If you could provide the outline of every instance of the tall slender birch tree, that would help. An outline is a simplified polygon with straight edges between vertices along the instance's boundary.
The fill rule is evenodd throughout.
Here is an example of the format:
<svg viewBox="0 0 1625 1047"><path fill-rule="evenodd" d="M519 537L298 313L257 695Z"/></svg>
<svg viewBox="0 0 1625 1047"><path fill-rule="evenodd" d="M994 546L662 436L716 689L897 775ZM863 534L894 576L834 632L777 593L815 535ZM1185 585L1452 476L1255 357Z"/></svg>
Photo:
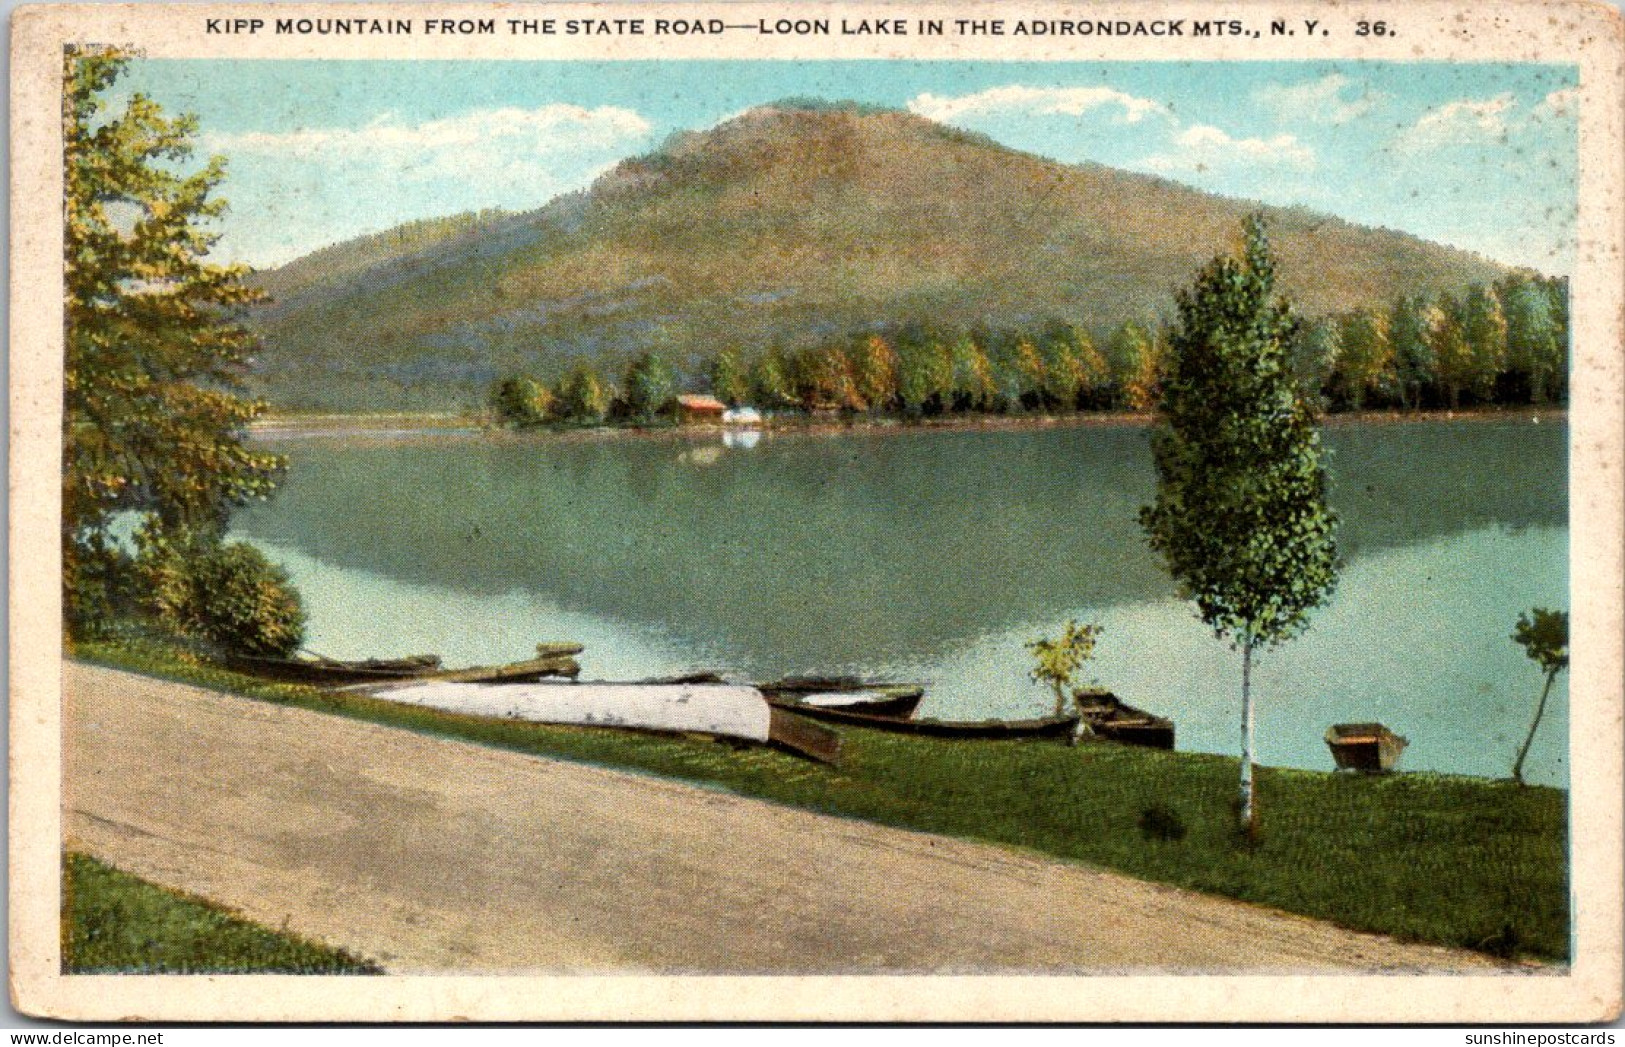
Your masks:
<svg viewBox="0 0 1625 1047"><path fill-rule="evenodd" d="M1152 446L1158 479L1155 501L1139 514L1150 543L1208 626L1242 653L1240 819L1243 832L1255 831L1253 662L1256 650L1288 640L1308 628L1310 612L1328 599L1337 582L1336 517L1326 504L1323 453L1311 410L1300 397L1291 367L1290 348L1297 325L1290 305L1275 292L1275 266L1260 217L1245 220L1240 256L1217 256L1201 272L1193 286L1177 295L1179 323L1174 331Z"/></svg>

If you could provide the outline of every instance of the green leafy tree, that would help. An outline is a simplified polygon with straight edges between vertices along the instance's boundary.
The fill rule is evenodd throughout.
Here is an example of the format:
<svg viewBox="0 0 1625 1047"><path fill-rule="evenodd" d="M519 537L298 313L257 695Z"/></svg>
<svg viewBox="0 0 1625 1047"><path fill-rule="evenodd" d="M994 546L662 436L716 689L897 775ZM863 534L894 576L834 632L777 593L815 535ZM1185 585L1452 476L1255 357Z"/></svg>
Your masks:
<svg viewBox="0 0 1625 1047"><path fill-rule="evenodd" d="M1443 391L1449 406L1453 410L1459 407L1462 392L1472 385L1474 364L1472 350L1465 331L1465 310L1461 301L1449 295L1444 295L1425 311L1428 350L1433 362L1436 380Z"/></svg>
<svg viewBox="0 0 1625 1047"><path fill-rule="evenodd" d="M954 364L950 348L943 338L931 332L905 332L898 340L898 398L907 414L917 415L936 409L945 409L952 405L954 382Z"/></svg>
<svg viewBox="0 0 1625 1047"><path fill-rule="evenodd" d="M1523 785L1523 767L1545 709L1556 675L1569 665L1569 633L1567 613L1535 608L1526 616L1521 614L1511 639L1524 648L1526 655L1537 664L1545 675L1545 682L1531 727L1516 757L1513 769L1514 781Z"/></svg>
<svg viewBox="0 0 1625 1047"><path fill-rule="evenodd" d="M1493 287L1476 284L1469 288L1462 305L1462 333L1467 346L1467 364L1465 385L1478 400L1487 402L1493 399L1497 379L1505 367L1507 347L1507 326L1502 304Z"/></svg>
<svg viewBox="0 0 1625 1047"><path fill-rule="evenodd" d="M1078 335L1070 326L1058 321L1045 326L1039 340L1039 351L1042 362L1042 375L1040 385L1040 398L1046 407L1059 410L1071 410L1075 408L1085 380Z"/></svg>
<svg viewBox="0 0 1625 1047"><path fill-rule="evenodd" d="M1329 383L1337 365L1342 343L1342 326L1333 317L1302 321L1290 349L1291 367L1300 396L1309 404L1318 406L1324 402L1323 391Z"/></svg>
<svg viewBox="0 0 1625 1047"><path fill-rule="evenodd" d="M1003 334L994 338L988 354L991 365L994 390L993 403L1001 411L1008 413L1035 406L1040 402L1044 383L1044 363L1042 355L1032 339L1020 332Z"/></svg>
<svg viewBox="0 0 1625 1047"><path fill-rule="evenodd" d="M1123 405L1133 411L1152 411L1160 400L1162 375L1165 365L1166 347L1158 336L1141 324L1130 321L1120 327L1111 340L1108 358Z"/></svg>
<svg viewBox="0 0 1625 1047"><path fill-rule="evenodd" d="M1088 332L1080 328L1073 328L1076 341L1076 355L1080 376L1077 405L1081 407L1102 408L1110 405L1113 385L1111 371L1104 354L1097 348Z"/></svg>
<svg viewBox="0 0 1625 1047"><path fill-rule="evenodd" d="M1081 625L1074 620L1069 620L1059 639L1040 638L1025 645L1034 655L1035 665L1030 674L1033 680L1050 686L1055 696L1055 715L1060 716L1064 713L1076 673L1093 655L1101 628L1098 624ZM1081 715L1071 741L1075 743L1080 735L1090 729Z"/></svg>
<svg viewBox="0 0 1625 1047"><path fill-rule="evenodd" d="M955 409L963 411L980 411L989 408L995 394L995 386L992 367L982 343L972 334L966 333L953 341L950 350L952 377L952 398Z"/></svg>
<svg viewBox="0 0 1625 1047"><path fill-rule="evenodd" d="M795 405L797 401L789 367L780 351L776 347L769 349L756 359L751 368L749 378L750 390L756 404L766 409L780 409Z"/></svg>
<svg viewBox="0 0 1625 1047"><path fill-rule="evenodd" d="M560 381L556 396L559 412L568 420L595 424L604 421L614 399L614 391L605 383L591 363L578 359Z"/></svg>
<svg viewBox="0 0 1625 1047"><path fill-rule="evenodd" d="M628 367L625 382L627 406L636 417L645 422L651 421L668 408L676 395L676 377L671 367L660 353L651 351L640 354Z"/></svg>
<svg viewBox="0 0 1625 1047"><path fill-rule="evenodd" d="M531 376L519 375L502 379L492 389L490 399L492 412L500 424L517 428L528 428L545 424L554 412L556 399L552 391Z"/></svg>
<svg viewBox="0 0 1625 1047"><path fill-rule="evenodd" d="M1336 582L1335 515L1326 504L1322 451L1312 414L1297 393L1287 352L1297 326L1289 303L1277 296L1275 266L1260 217L1244 222L1244 243L1239 257L1217 256L1177 298L1179 315L1152 448L1158 476L1156 500L1139 514L1150 543L1216 635L1242 651L1242 724L1240 815L1244 831L1254 831L1252 662L1256 648L1280 643L1308 628L1310 611L1326 602Z"/></svg>
<svg viewBox="0 0 1625 1047"><path fill-rule="evenodd" d="M108 96L128 62L115 51L69 48L63 64L65 327L62 505L63 584L70 628L95 631L115 610L108 602L133 570L130 557L111 536L115 518L129 512L155 533L218 544L232 509L271 495L286 464L282 458L249 449L245 427L266 405L243 396L242 379L257 343L241 322L243 308L261 297L246 285L247 267L212 264L206 258L218 235L210 227L226 206L214 193L224 177L224 159L215 157L188 174L197 122L191 116L168 117L154 101L137 92L115 108Z"/></svg>
<svg viewBox="0 0 1625 1047"><path fill-rule="evenodd" d="M870 410L882 411L890 409L898 400L899 368L898 355L890 343L877 333L861 338L850 355L852 380L857 396Z"/></svg>
<svg viewBox="0 0 1625 1047"><path fill-rule="evenodd" d="M1354 410L1363 410L1369 396L1383 394L1391 390L1395 380L1393 355L1387 316L1383 313L1362 309L1342 316L1340 323L1339 351L1334 365L1334 380L1343 402Z"/></svg>
<svg viewBox="0 0 1625 1047"><path fill-rule="evenodd" d="M819 348L802 351L796 355L793 367L795 388L799 399L807 410L832 409L859 411L867 409L867 403L859 393L850 359L839 345L831 344Z"/></svg>
<svg viewBox="0 0 1625 1047"><path fill-rule="evenodd" d="M1435 363L1429 334L1437 320L1430 307L1422 297L1404 295L1397 298L1389 308L1388 322L1390 346L1393 354L1396 390L1402 407L1416 408L1421 406L1424 392L1432 382L1435 374Z"/></svg>
<svg viewBox="0 0 1625 1047"><path fill-rule="evenodd" d="M1530 403L1545 404L1555 397L1567 365L1566 355L1559 345L1557 320L1554 314L1552 300L1543 281L1531 273L1514 273L1498 284L1497 291L1506 316L1507 368L1521 378Z"/></svg>
<svg viewBox="0 0 1625 1047"><path fill-rule="evenodd" d="M1559 363L1554 369L1557 380L1556 398L1562 399L1567 397L1568 361L1571 350L1570 305L1570 283L1568 277L1557 277L1544 281L1550 303L1556 343L1555 349Z"/></svg>
<svg viewBox="0 0 1625 1047"><path fill-rule="evenodd" d="M736 353L730 349L722 349L714 358L708 371L714 395L729 406L739 406L750 398L750 382L746 369L742 366Z"/></svg>

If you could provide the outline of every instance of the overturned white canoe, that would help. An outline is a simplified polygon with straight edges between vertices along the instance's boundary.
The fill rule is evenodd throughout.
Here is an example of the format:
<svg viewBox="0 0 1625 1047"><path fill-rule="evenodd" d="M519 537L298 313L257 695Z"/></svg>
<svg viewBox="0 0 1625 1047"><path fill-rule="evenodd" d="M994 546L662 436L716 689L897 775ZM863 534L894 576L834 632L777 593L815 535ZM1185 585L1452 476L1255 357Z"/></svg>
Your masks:
<svg viewBox="0 0 1625 1047"><path fill-rule="evenodd" d="M427 682L374 691L374 697L457 713L556 724L631 728L678 733L702 733L765 742L769 740L771 709L761 692L754 687L734 685L677 685L621 683L570 683L492 684Z"/></svg>

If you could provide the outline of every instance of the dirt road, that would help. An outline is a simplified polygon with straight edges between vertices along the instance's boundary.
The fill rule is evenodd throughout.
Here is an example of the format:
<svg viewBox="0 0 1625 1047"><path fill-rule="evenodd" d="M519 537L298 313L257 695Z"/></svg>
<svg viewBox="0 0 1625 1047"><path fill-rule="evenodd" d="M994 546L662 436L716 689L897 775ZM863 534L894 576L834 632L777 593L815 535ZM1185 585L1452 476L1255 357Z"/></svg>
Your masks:
<svg viewBox="0 0 1625 1047"><path fill-rule="evenodd" d="M69 843L143 878L218 900L250 917L374 959L393 972L558 972L739 973L1293 971L1485 968L1482 957L1343 931L1322 923L981 845L832 818L652 778L525 756L218 694L105 669L67 664L65 822Z"/></svg>

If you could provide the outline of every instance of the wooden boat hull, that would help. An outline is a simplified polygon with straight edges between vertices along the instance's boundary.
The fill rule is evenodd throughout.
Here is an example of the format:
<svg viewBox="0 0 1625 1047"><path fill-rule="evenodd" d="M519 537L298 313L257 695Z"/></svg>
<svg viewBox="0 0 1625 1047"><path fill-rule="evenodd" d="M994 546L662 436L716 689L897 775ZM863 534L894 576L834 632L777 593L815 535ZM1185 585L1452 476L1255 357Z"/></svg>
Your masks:
<svg viewBox="0 0 1625 1047"><path fill-rule="evenodd" d="M1081 717L1095 735L1118 743L1173 751L1175 744L1175 725L1172 721L1126 704L1109 692L1102 691L1093 693L1083 693L1080 698L1086 702L1080 710Z"/></svg>
<svg viewBox="0 0 1625 1047"><path fill-rule="evenodd" d="M777 707L770 707L769 743L788 752L823 763L834 765L838 763L841 751L841 736L834 731Z"/></svg>
<svg viewBox="0 0 1625 1047"><path fill-rule="evenodd" d="M552 677L576 678L581 670L581 665L572 657L556 656L528 660L495 667L475 667L459 670L444 670L419 678L448 682L487 683L531 683Z"/></svg>
<svg viewBox="0 0 1625 1047"><path fill-rule="evenodd" d="M1094 726L1093 730L1099 736L1118 743L1171 751L1175 748L1175 727L1172 721L1153 717L1147 722L1111 722Z"/></svg>
<svg viewBox="0 0 1625 1047"><path fill-rule="evenodd" d="M1339 769L1360 771L1366 773L1383 773L1393 770L1408 743L1407 739L1394 733L1380 723L1335 724L1326 732L1325 740Z"/></svg>
<svg viewBox="0 0 1625 1047"><path fill-rule="evenodd" d="M892 719L907 720L914 715L923 697L923 688L899 685L885 685L849 690L788 690L765 684L762 689L769 701L777 707L816 719L827 719L825 712L847 712Z"/></svg>
<svg viewBox="0 0 1625 1047"><path fill-rule="evenodd" d="M865 727L895 733L929 737L977 739L1069 738L1079 721L1075 715L1023 721L956 721L901 719L828 708L820 709L815 713L807 707L776 701L776 708L838 724Z"/></svg>
<svg viewBox="0 0 1625 1047"><path fill-rule="evenodd" d="M225 659L228 668L252 676L284 682L336 686L360 683L381 683L425 677L441 671L439 657L431 655L414 656L398 659L372 659L360 661L343 661L331 659L284 659L232 654Z"/></svg>
<svg viewBox="0 0 1625 1047"><path fill-rule="evenodd" d="M582 668L572 656L550 655L507 665L453 669L442 669L439 656L423 655L400 659L378 659L349 662L330 659L277 659L230 655L225 663L234 670L265 679L330 687L349 687L427 681L482 683L518 683L535 682L548 677L576 677Z"/></svg>

